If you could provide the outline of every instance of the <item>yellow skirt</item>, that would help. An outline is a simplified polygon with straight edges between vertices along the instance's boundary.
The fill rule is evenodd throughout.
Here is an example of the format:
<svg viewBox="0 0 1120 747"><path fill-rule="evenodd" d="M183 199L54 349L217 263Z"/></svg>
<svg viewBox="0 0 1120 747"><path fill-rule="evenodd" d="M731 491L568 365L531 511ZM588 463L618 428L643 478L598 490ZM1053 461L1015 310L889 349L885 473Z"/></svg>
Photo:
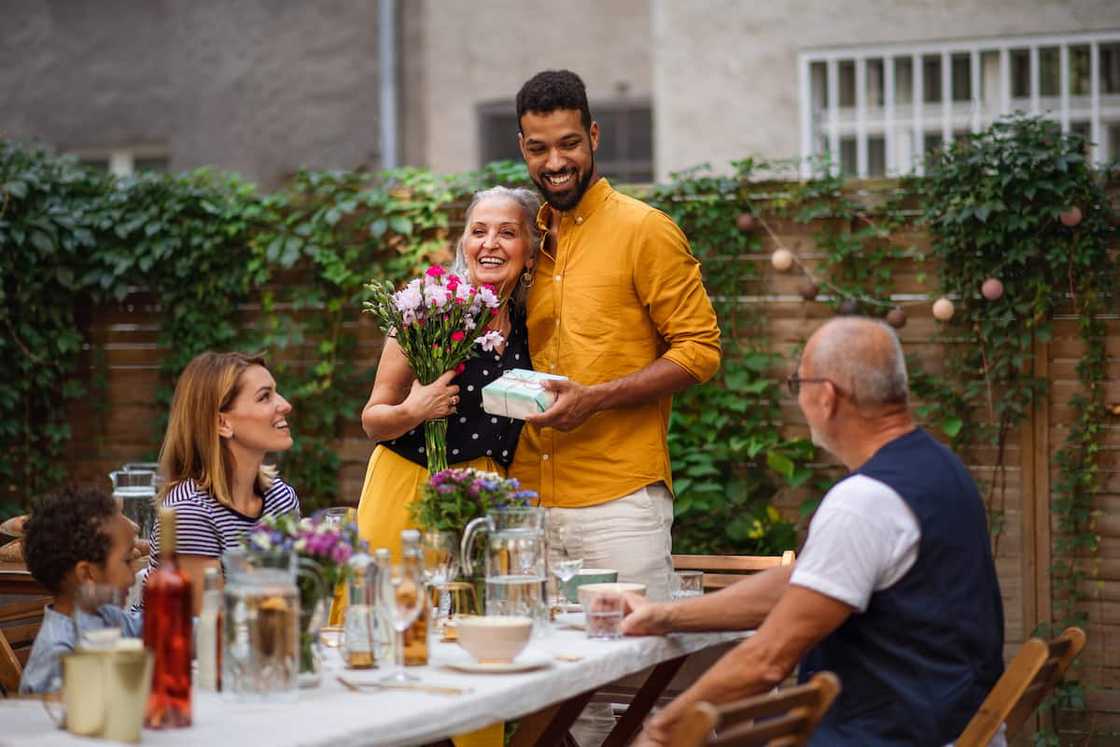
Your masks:
<svg viewBox="0 0 1120 747"><path fill-rule="evenodd" d="M378 444L372 454L368 465L357 514L359 536L369 544L370 552L382 547L389 548L396 559L400 559L402 530L414 527L409 512L409 506L430 476L426 469ZM474 732L453 737L456 747L502 747L504 740L504 724L498 723ZM454 467L468 467L505 475L505 469L487 456L466 462L450 465Z"/></svg>
<svg viewBox="0 0 1120 747"><path fill-rule="evenodd" d="M370 457L357 512L357 524L360 537L368 543L371 553L378 548L389 548L396 560L400 558L402 530L415 528L409 515L409 506L430 477L426 469L378 444ZM470 468L506 475L506 470L489 457L481 457L470 461L455 464L451 467Z"/></svg>

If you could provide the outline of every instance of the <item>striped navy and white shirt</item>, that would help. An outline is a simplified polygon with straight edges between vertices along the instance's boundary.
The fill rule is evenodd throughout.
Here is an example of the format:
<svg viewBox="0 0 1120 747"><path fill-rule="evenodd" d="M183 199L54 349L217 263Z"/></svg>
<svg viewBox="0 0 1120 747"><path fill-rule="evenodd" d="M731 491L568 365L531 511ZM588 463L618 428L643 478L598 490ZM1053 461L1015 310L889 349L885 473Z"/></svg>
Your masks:
<svg viewBox="0 0 1120 747"><path fill-rule="evenodd" d="M242 538L266 516L280 515L294 511L298 514L300 509L299 500L293 488L278 477L264 494L261 514L255 517L248 516L221 504L206 491L200 491L193 480L185 480L172 487L164 501L164 505L174 510L176 515L176 554L220 558L224 552L239 545ZM159 548L160 530L158 516L151 533L151 546L148 573L159 567Z"/></svg>

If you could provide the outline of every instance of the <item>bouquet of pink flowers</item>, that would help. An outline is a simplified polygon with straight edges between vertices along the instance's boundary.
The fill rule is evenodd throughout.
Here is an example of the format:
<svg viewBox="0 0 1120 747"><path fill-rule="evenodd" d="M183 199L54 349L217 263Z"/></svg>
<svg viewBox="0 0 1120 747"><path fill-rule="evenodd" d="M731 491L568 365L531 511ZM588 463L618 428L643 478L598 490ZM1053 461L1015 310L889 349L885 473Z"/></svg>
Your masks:
<svg viewBox="0 0 1120 747"><path fill-rule="evenodd" d="M449 369L461 370L466 360L474 356L476 344L484 351L492 350L504 340L499 332L493 330L476 337L476 332L498 313L502 302L491 286L474 287L464 279L433 264L421 278L414 279L397 291L386 282L372 281L365 286L373 297L364 303L364 310L377 318L383 331L396 339L421 384L428 385ZM434 474L446 468L446 418L425 422L425 451L429 473Z"/></svg>

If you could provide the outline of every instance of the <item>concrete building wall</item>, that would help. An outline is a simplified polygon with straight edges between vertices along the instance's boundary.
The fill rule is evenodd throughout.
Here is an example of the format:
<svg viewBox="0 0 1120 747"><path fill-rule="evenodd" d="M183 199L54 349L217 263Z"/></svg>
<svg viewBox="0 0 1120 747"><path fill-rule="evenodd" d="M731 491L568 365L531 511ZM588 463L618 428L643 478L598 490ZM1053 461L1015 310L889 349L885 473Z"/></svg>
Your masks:
<svg viewBox="0 0 1120 747"><path fill-rule="evenodd" d="M61 150L91 153L139 146L167 153L172 170L208 165L234 170L269 187L302 166L314 168L345 168L376 164L378 141L377 96L376 2L359 0L239 0L233 4L224 0L88 0L5 2L0 38L0 136L40 140Z"/></svg>
<svg viewBox="0 0 1120 747"><path fill-rule="evenodd" d="M478 104L504 100L512 101L521 85L537 71L566 67L578 73L586 83L591 101L628 96L647 99L653 97L652 70L655 49L651 46L649 0L570 0L561 3L542 0L487 0L484 4L467 0L422 0L424 18L423 85L419 87L424 131L405 133L406 139L423 139L424 162L442 173L479 167ZM406 96L418 93L408 89Z"/></svg>
<svg viewBox="0 0 1120 747"><path fill-rule="evenodd" d="M1115 0L973 0L787 0L771 3L743 2L739 0L651 0L655 141L655 160L658 176L707 161L724 170L730 160L754 154L776 159L800 154L798 52L806 49L1040 33L1061 33L1120 28L1120 3Z"/></svg>

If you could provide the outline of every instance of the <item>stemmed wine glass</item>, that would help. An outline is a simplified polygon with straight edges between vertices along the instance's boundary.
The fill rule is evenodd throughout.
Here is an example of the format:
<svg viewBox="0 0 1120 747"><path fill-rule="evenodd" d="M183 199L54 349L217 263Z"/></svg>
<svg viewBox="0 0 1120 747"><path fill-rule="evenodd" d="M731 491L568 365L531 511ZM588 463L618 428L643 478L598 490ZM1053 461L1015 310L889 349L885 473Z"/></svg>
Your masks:
<svg viewBox="0 0 1120 747"><path fill-rule="evenodd" d="M448 531L428 531L421 534L421 550L423 555L424 575L426 582L439 590L439 601L433 623L440 631L444 622L445 609L449 609L448 584L458 576L458 566L459 540L456 533Z"/></svg>
<svg viewBox="0 0 1120 747"><path fill-rule="evenodd" d="M390 623L396 633L395 657L396 671L383 681L387 682L406 683L418 679L407 672L404 662L404 632L419 616L423 606L427 601L422 572L416 563L393 564L385 581L384 592L381 596L383 608Z"/></svg>
<svg viewBox="0 0 1120 747"><path fill-rule="evenodd" d="M551 570L558 580L556 587L556 594L553 604L555 609L562 610L566 608L567 600L564 594L563 586L580 571L583 565L583 558L574 558L566 554L565 543L567 528L563 525L558 525L553 529L557 552Z"/></svg>
<svg viewBox="0 0 1120 747"><path fill-rule="evenodd" d="M112 649L123 634L119 621L124 615L123 608L128 594L114 586L100 583L86 582L79 585L75 591L74 600L73 619L78 636L77 644L78 648L87 650ZM116 608L116 615L104 611L106 607Z"/></svg>

